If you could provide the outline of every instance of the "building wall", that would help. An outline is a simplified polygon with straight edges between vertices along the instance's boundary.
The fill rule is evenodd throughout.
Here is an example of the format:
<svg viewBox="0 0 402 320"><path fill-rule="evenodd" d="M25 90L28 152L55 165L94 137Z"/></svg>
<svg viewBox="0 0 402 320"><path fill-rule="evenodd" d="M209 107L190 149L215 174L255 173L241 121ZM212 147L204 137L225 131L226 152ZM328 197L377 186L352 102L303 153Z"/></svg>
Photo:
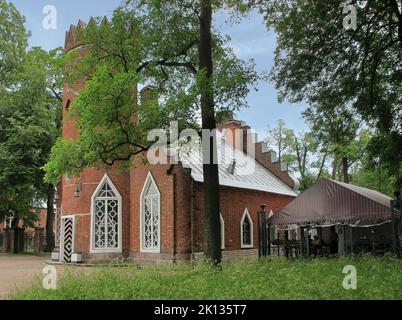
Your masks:
<svg viewBox="0 0 402 320"><path fill-rule="evenodd" d="M62 191L61 212L63 216L76 215L75 226L75 246L74 250L80 252L84 252L84 257L90 259L103 258L104 255L96 255L90 254L90 239L91 217L91 202L92 196L106 172L110 179L116 187L122 198L122 255L128 256L130 244L130 172L121 172L115 167L108 170L103 170L87 169L82 173L80 177L69 180L64 177L61 185ZM78 196L75 196L74 189L77 184L80 190Z"/></svg>
<svg viewBox="0 0 402 320"><path fill-rule="evenodd" d="M203 206L202 185L192 181L189 171L178 165L148 165L144 163L145 154L134 157L131 170L127 172L118 171L118 165L112 167L108 170L101 170L89 169L84 170L80 177L74 178L63 177L60 186L60 208L62 216L75 215L75 251L84 253L84 259L97 260L109 259L118 255L129 256L136 261L153 261L190 259L192 252L202 251L203 233ZM90 254L91 197L106 172L122 197L122 254ZM290 201L291 197L256 191L222 187L221 198L221 209L225 222L225 250L240 250L240 222L246 206L253 221L254 249L258 243L257 234L257 213L261 203L266 203L269 208L275 211ZM161 219L161 242L160 253L147 253L141 252L140 237L140 223L141 205L140 196L149 172L151 173L161 195L160 213ZM63 115L63 123L62 134L65 139L77 139L79 132L71 116L71 108L78 92L84 88L85 83L80 79L70 86L64 85ZM79 56L85 55L89 49L84 46L80 46L75 30L85 26L81 21L77 27L73 26L67 34L65 48L66 52L72 49L77 50ZM143 93L143 99L147 98L148 91ZM79 195L74 192L75 188L79 188Z"/></svg>
<svg viewBox="0 0 402 320"><path fill-rule="evenodd" d="M241 246L240 223L246 207L253 222L253 247L258 249L258 214L261 204L267 204L267 214L271 209L274 213L295 198L294 197L282 195L252 190L237 188L225 187L221 187L220 202L221 213L224 220L225 231L225 250L242 250ZM202 251L203 245L203 192L202 184L196 182L195 189L195 224L196 224L194 240L194 251Z"/></svg>
<svg viewBox="0 0 402 320"><path fill-rule="evenodd" d="M131 182L130 194L131 200L131 210L130 214L131 220L129 228L130 232L130 254L133 259L138 260L171 260L173 257L173 216L174 207L173 202L173 178L169 173L170 165L145 165L143 162L144 156L137 156L134 160L133 168L130 174ZM140 224L141 204L140 197L149 172L151 173L154 180L161 195L160 200L160 226L161 240L160 253L142 253L141 250L140 238L141 234L140 229Z"/></svg>
<svg viewBox="0 0 402 320"><path fill-rule="evenodd" d="M34 211L39 210L39 217L38 221L34 223L34 227L26 227L25 229L25 233L32 234L35 232L35 228L40 228L44 229L46 228L47 210L46 208L41 208L39 209L31 209ZM4 221L0 221L0 232L4 232L5 223ZM24 226L24 221L21 219L18 224L18 227L23 228Z"/></svg>
<svg viewBox="0 0 402 320"><path fill-rule="evenodd" d="M183 168L179 165L144 165L142 157L136 157L131 172L119 174L111 170L107 173L122 197L123 256L130 256L135 262L156 261L190 260L194 252L203 252L203 185L192 181L189 170ZM258 245L257 213L260 209L260 204L267 204L267 212L271 210L276 211L290 201L292 197L257 191L226 187L221 187L221 213L224 219L225 231L225 251L233 251L234 255L240 257L253 256ZM97 260L103 260L113 258L122 254L90 254L91 197L103 176L103 172L92 169L86 170L79 180L83 182L79 197L74 196L74 179L63 187L62 215L76 215L75 234L75 251L84 252L84 259ZM159 253L149 253L141 252L140 243L140 225L141 203L140 196L149 172L150 172L161 194L161 247ZM253 223L253 248L241 249L241 243L240 222L247 207ZM251 254L239 252L249 250ZM230 257L230 252L224 254ZM194 194L191 198L193 188Z"/></svg>
<svg viewBox="0 0 402 320"><path fill-rule="evenodd" d="M107 169L96 170L96 169L85 169L80 176L75 178L64 177L59 185L60 191L60 199L59 204L62 216L75 215L75 228L74 251L83 253L85 259L108 259L114 256L129 256L130 247L130 173L119 169L119 163ZM91 204L91 199L94 192L105 174L106 172L122 197L122 254L90 254ZM73 117L72 109L74 101L77 97L78 92L85 87L85 83L84 79L78 79L73 83L64 85L62 120L62 135L64 139L76 140L79 136L79 131ZM72 26L66 38L65 51L76 50L78 58L85 56L88 52L88 48L82 46L75 33L77 29L84 26L81 21L77 27ZM79 187L79 195L75 195L75 188ZM66 69L70 68L67 64Z"/></svg>

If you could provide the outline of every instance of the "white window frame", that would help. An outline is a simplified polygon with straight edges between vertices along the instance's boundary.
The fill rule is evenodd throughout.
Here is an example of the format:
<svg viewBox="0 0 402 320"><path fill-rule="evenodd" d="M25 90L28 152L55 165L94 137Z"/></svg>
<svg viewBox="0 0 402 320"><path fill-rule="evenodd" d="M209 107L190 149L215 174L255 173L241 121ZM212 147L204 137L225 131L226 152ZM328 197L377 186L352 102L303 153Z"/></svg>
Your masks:
<svg viewBox="0 0 402 320"><path fill-rule="evenodd" d="M253 222L247 208L246 207L244 213L240 222L240 232L241 244L241 248L252 248L254 247L253 242ZM246 218L247 217L250 223L250 236L251 244L244 244L243 233L243 223Z"/></svg>
<svg viewBox="0 0 402 320"><path fill-rule="evenodd" d="M122 199L121 195L107 174L105 174L102 179L98 185L91 198L91 218L90 239L90 253L122 253ZM115 194L118 202L118 247L116 248L101 249L95 248L94 237L95 237L94 230L94 225L95 221L94 217L95 213L95 200L97 195L105 183L108 183L112 190Z"/></svg>
<svg viewBox="0 0 402 320"><path fill-rule="evenodd" d="M222 250L225 249L225 223L222 215L220 212L220 219L221 235L221 248Z"/></svg>
<svg viewBox="0 0 402 320"><path fill-rule="evenodd" d="M160 253L161 247L161 194L159 189L153 177L151 172L149 171L145 180L140 196L140 252L147 253ZM159 213L158 218L158 246L155 248L149 249L151 248L145 248L144 244L145 244L144 234L143 230L144 222L144 200L146 189L149 184L154 184L155 189L157 190L158 204L158 209Z"/></svg>

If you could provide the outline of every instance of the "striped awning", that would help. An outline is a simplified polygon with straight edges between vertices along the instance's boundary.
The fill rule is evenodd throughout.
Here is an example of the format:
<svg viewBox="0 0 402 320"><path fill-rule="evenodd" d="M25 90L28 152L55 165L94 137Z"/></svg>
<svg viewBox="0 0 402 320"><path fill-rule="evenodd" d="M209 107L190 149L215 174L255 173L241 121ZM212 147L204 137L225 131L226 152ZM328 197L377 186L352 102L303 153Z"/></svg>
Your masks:
<svg viewBox="0 0 402 320"><path fill-rule="evenodd" d="M275 214L269 220L270 224L283 226L293 224L299 225L326 224L354 224L361 222L372 224L382 223L391 219L390 208L390 204L391 198L379 192L365 188L328 179L321 179L315 184ZM399 212L395 210L398 217L399 217Z"/></svg>

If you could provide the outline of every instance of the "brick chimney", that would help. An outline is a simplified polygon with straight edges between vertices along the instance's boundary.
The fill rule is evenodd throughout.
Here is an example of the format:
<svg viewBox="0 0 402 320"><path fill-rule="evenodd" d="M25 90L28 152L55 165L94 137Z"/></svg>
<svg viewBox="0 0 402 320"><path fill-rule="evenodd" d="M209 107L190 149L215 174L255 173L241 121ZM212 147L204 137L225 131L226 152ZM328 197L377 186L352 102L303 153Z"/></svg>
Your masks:
<svg viewBox="0 0 402 320"><path fill-rule="evenodd" d="M259 142L255 144L255 160L266 168L278 178L290 187L297 190L299 188L299 184L297 180L296 180L289 174L288 169L288 164L284 161L279 161L277 155L275 151L269 149L268 145L264 142Z"/></svg>
<svg viewBox="0 0 402 320"><path fill-rule="evenodd" d="M218 130L222 131L224 130L226 142L227 143L244 152L247 153L250 151L251 155L254 153L247 149L251 144L255 144L256 138L255 134L252 132L251 127L247 125L244 121L236 120L232 113L231 115L222 122L217 125Z"/></svg>
<svg viewBox="0 0 402 320"><path fill-rule="evenodd" d="M252 132L251 127L243 121L237 120L231 115L222 122L216 126L221 131L225 129L225 133L226 143L227 143L246 153L267 169L283 182L293 189L298 189L299 185L297 180L296 180L289 174L287 163L283 161L279 162L276 152L269 149L266 143L262 142L256 142L257 138L255 134ZM251 145L253 145L253 150L249 150Z"/></svg>

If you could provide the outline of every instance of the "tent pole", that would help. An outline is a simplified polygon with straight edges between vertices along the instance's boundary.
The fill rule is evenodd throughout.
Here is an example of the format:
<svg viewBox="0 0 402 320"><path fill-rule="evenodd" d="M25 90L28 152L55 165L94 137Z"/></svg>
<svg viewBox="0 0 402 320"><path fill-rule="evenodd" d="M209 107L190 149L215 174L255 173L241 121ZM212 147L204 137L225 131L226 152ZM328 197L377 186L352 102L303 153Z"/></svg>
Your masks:
<svg viewBox="0 0 402 320"><path fill-rule="evenodd" d="M303 255L303 241L304 229L301 225L300 228L300 232L299 247L299 257L302 257Z"/></svg>
<svg viewBox="0 0 402 320"><path fill-rule="evenodd" d="M268 256L272 255L271 254L271 225L268 223L267 227L268 231L267 235L268 245Z"/></svg>
<svg viewBox="0 0 402 320"><path fill-rule="evenodd" d="M277 241L278 239L277 244L277 254L279 258L280 255L280 233L278 229L277 234Z"/></svg>
<svg viewBox="0 0 402 320"><path fill-rule="evenodd" d="M306 232L306 242L307 254L307 258L311 257L310 256L310 250L309 235L309 231L310 227L308 225L305 230Z"/></svg>
<svg viewBox="0 0 402 320"><path fill-rule="evenodd" d="M350 231L350 241L351 249L351 253L352 257L354 255L353 240L353 230L351 229L354 229L350 226L349 225Z"/></svg>
<svg viewBox="0 0 402 320"><path fill-rule="evenodd" d="M391 223L392 233L393 249L394 253L397 258L400 258L400 254L398 246L398 240L399 242L397 231L398 233L396 219L395 220L394 210L395 202L396 201L392 200L390 202L390 207Z"/></svg>

